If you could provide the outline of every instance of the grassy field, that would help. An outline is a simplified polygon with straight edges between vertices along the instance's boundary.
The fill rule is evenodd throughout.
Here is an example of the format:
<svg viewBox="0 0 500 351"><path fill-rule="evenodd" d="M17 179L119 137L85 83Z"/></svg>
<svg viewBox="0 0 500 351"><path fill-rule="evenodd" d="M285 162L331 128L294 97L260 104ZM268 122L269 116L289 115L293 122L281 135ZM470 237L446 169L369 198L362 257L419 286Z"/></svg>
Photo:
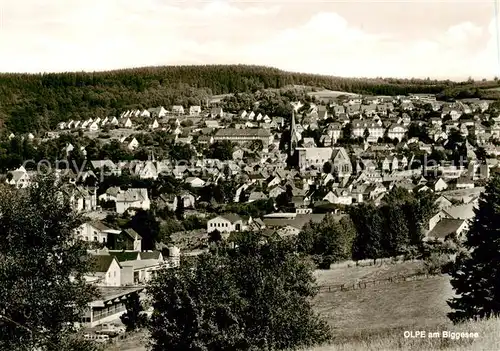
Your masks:
<svg viewBox="0 0 500 351"><path fill-rule="evenodd" d="M423 267L423 263L420 261L409 261L395 264L386 264L369 266L353 267L348 268L346 267L333 268L329 270L318 270L314 272L316 279L317 285L331 285L355 283L359 281L382 279L397 276L408 276L421 271Z"/></svg>
<svg viewBox="0 0 500 351"><path fill-rule="evenodd" d="M405 338L402 330L394 330L388 333L373 335L369 338L360 338L309 349L306 351L328 351L332 350L339 351L378 351L382 350L387 351L405 351L409 350L420 351L442 350L457 351L469 351L498 350L500 347L500 319L490 319L492 320L466 323L461 325L453 326L448 322L439 328L429 329L425 329L429 332L440 331L440 336L436 338L429 338L427 333L426 338ZM443 331L448 331L462 333L472 333L477 332L477 337L472 338L454 339L443 337Z"/></svg>
<svg viewBox="0 0 500 351"><path fill-rule="evenodd" d="M403 330L422 330L431 331L450 330L451 325L446 316L449 311L446 300L453 296L448 277L440 276L424 280L369 286L367 288L343 292L322 292L314 299L314 307L331 326L335 336L334 345L314 349L314 351L339 350L403 350L406 346L417 341L403 338ZM318 285L332 285L385 278L403 275L411 275L421 271L423 263L411 261L397 264L386 264L379 266L340 268L315 272ZM112 348L108 350L144 351L146 342L138 337L125 344L120 344L118 348ZM422 344L421 339L415 349L424 349L433 345ZM440 340L446 346L446 340Z"/></svg>

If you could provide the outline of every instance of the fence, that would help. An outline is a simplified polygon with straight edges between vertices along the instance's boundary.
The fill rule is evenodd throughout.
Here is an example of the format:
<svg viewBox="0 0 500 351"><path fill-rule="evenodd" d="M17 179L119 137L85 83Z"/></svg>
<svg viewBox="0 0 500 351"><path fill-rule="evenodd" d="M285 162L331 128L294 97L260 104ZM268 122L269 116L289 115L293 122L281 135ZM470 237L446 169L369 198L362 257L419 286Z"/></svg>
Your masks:
<svg viewBox="0 0 500 351"><path fill-rule="evenodd" d="M406 262L417 262L422 261L417 259L407 259L402 255L394 257L387 258L369 259L354 261L350 260L332 264L330 265L330 269L343 268L359 267L372 266L381 266L384 264L388 264Z"/></svg>
<svg viewBox="0 0 500 351"><path fill-rule="evenodd" d="M319 286L319 292L343 292L367 288L367 287L385 284L389 284L420 280L424 280L432 278L439 276L440 275L435 275L418 273L413 275L405 276L396 276L387 278L371 280L361 281L353 283L349 283L333 285L323 285Z"/></svg>

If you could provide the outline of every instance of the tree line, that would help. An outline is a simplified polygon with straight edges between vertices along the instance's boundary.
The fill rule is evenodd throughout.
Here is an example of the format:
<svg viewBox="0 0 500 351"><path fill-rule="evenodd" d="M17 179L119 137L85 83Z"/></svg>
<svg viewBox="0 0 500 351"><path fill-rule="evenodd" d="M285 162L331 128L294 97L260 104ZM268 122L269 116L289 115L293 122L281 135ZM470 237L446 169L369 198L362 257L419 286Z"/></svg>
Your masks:
<svg viewBox="0 0 500 351"><path fill-rule="evenodd" d="M308 348L331 340L334 333L312 308L312 298L317 294L310 261L296 253L296 242L269 236L265 240L258 232L238 237L233 245L218 244L206 253L181 263L177 268L160 270L149 284L147 292L154 311L150 319L139 318L142 308L136 297L127 302L127 312L122 318L130 330L145 324L150 333L151 350L287 350ZM74 323L79 321L89 302L99 297L98 290L84 279L94 270L85 242L74 239L74 231L84 220L83 216L72 211L68 198L61 196L54 177L38 178L38 185L21 191L0 185L0 230L5 238L0 245L0 349L19 350L68 350L95 351L97 347L77 337ZM448 302L454 311L448 316L455 322L498 316L499 238L497 224L500 220L500 176L495 175L481 196L475 218L467 234L465 245L450 269L451 281L457 295ZM352 229L342 234L352 224L328 218L317 227L320 234L307 241L303 240L303 247L308 250L320 247L317 243L328 242L328 252L340 259L349 256L348 243L356 241ZM387 199L391 205L400 205L407 218L412 218L418 223L425 215L430 199L425 195L400 194L398 190ZM337 241L328 240L328 227L336 228ZM385 221L380 219L373 225L380 229ZM382 206L379 216L388 211ZM377 237L373 230L369 238ZM414 210L405 209L410 204ZM371 250L379 255L381 250Z"/></svg>
<svg viewBox="0 0 500 351"><path fill-rule="evenodd" d="M6 123L9 130L16 132L31 132L53 128L60 122L72 119L79 120L90 117L116 115L125 109L154 107L162 105L168 107L175 104L190 105L204 105L213 94L244 93L296 85L303 85L363 94L400 95L411 93L438 93L457 84L447 81L408 79L357 79L288 72L273 68L258 66L236 65L209 65L205 66L178 66L154 67L91 73L0 74L0 120Z"/></svg>
<svg viewBox="0 0 500 351"><path fill-rule="evenodd" d="M379 206L369 202L350 207L347 215L339 220L332 215L328 215L319 223L308 223L299 234L297 240L297 250L313 257L318 267L328 269L331 263L353 259L353 260L372 259L422 253L423 248L422 243L425 223L438 211L435 202L436 196L431 192L411 193L402 188L395 187L383 198L383 203Z"/></svg>

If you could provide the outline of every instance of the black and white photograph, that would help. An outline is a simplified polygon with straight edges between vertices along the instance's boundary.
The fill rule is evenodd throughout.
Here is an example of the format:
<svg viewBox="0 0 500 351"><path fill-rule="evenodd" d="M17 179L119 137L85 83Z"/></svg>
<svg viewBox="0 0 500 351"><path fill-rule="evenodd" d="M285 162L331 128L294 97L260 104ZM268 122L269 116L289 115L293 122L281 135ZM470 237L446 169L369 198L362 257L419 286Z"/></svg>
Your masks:
<svg viewBox="0 0 500 351"><path fill-rule="evenodd" d="M500 350L500 0L0 0L0 351L469 351Z"/></svg>

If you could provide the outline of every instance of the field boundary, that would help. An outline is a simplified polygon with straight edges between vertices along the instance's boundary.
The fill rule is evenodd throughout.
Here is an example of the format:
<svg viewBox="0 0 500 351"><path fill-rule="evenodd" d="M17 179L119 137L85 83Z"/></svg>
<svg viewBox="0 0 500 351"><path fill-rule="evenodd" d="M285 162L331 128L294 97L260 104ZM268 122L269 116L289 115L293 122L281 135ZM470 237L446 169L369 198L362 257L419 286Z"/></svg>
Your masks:
<svg viewBox="0 0 500 351"><path fill-rule="evenodd" d="M386 278L380 279L366 280L353 283L348 283L332 285L319 285L319 292L345 292L355 290L364 289L368 287L379 285L393 284L405 282L410 281L425 280L437 277L443 274L436 274L418 273L413 275L401 276L397 276Z"/></svg>

